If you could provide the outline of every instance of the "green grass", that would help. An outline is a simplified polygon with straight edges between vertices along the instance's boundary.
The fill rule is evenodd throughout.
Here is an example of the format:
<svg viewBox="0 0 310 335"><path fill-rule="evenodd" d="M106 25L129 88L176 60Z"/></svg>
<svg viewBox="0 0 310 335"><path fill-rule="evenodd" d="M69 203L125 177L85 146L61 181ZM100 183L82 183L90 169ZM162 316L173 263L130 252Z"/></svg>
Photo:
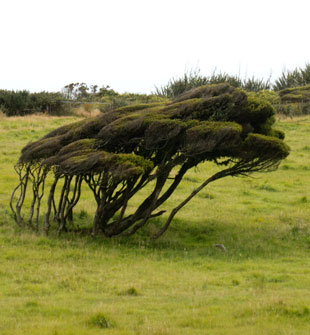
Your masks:
<svg viewBox="0 0 310 335"><path fill-rule="evenodd" d="M310 158L308 140L310 118L279 121L276 127L286 132L286 141L293 151L276 172L256 175L251 178L229 178L217 181L199 193L176 217L167 233L158 241L151 241L149 237L163 224L168 215L155 219L142 231L130 238L121 237L110 239L70 233L58 237L53 233L48 237L23 229L18 229L12 219L8 204L11 191L16 183L13 166L22 147L31 140L35 140L54 128L74 120L72 118L27 117L23 118L0 118L0 334L5 335L142 334L158 335L175 334L309 334L310 308L310 190ZM176 193L162 208L171 209L217 168L206 163L190 172ZM78 224L85 225L91 221L94 204L85 193L76 211ZM214 243L223 243L227 249L226 253L214 247ZM130 205L132 210L139 199L134 199Z"/></svg>

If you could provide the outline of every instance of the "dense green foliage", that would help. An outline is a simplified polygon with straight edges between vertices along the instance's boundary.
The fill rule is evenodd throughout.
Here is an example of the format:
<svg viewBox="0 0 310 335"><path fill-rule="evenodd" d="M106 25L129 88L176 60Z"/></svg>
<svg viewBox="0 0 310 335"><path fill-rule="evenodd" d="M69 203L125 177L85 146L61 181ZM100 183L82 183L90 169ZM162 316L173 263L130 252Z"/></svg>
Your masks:
<svg viewBox="0 0 310 335"><path fill-rule="evenodd" d="M279 98L279 93L271 90L261 90L257 92L247 92L248 96L253 96L265 101L268 101L271 105L275 106L281 103L280 96Z"/></svg>
<svg viewBox="0 0 310 335"><path fill-rule="evenodd" d="M304 86L300 86L291 88L287 88L280 91L278 93L280 99L280 103L275 105L278 113L282 113L291 117L295 115L305 115L310 114L310 85L306 85Z"/></svg>
<svg viewBox="0 0 310 335"><path fill-rule="evenodd" d="M31 93L27 91L18 91L0 90L0 110L8 116L24 115L36 113L47 113L51 115L60 115L65 114L67 110L66 106L62 103L63 97L60 93L41 92L37 93Z"/></svg>
<svg viewBox="0 0 310 335"><path fill-rule="evenodd" d="M50 226L50 216L53 208L59 232L66 229L67 221L72 219L72 212L81 197L81 185L85 183L92 190L97 207L94 219L93 234L102 232L108 237L128 231L131 235L146 224L151 217L160 215L164 211L154 212L173 194L188 170L205 161L209 161L223 167L221 171L205 180L195 194L212 181L228 176L248 175L253 172L273 169L288 155L289 149L283 142L284 134L272 129L274 110L269 103L226 84L202 86L187 92L168 103L146 104L122 107L97 117L84 120L56 129L39 140L24 147L16 169L21 183L13 190L11 205L16 221L20 225L24 224L21 212L29 183L33 191L28 224L32 225L34 215L34 226L38 230L38 218L41 200L44 194L45 179L50 174L54 174L54 181L49 191L47 212L45 217L44 228L47 233ZM134 214L127 214L126 210L129 201L148 184L154 182L148 196L138 205ZM166 230L176 212L190 200L191 196L173 212L160 234ZM60 200L56 205L55 192L58 186L61 190ZM16 205L12 205L17 191Z"/></svg>
<svg viewBox="0 0 310 335"><path fill-rule="evenodd" d="M310 102L310 85L305 85L307 86L302 86L291 88L284 89L278 92L282 103L303 103Z"/></svg>

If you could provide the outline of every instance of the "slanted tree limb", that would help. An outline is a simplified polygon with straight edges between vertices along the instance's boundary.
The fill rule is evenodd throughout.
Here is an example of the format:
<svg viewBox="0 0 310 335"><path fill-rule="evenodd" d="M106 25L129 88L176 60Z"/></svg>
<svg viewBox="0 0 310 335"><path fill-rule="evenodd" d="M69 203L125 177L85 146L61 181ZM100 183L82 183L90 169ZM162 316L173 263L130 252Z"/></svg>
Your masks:
<svg viewBox="0 0 310 335"><path fill-rule="evenodd" d="M65 209L64 220L65 220L70 216L68 215L72 215L72 211L78 202L80 198L81 192L81 187L83 179L83 176L76 176L75 181L74 188L72 196L70 200L68 198L68 202L66 210Z"/></svg>
<svg viewBox="0 0 310 335"><path fill-rule="evenodd" d="M29 176L29 171L30 167L26 165L26 171L24 175L22 175L23 167L16 167L16 170L19 176L20 182L20 194L18 199L16 203L16 210L15 214L17 224L22 227L23 222L23 218L21 214L21 210L25 199L27 188Z"/></svg>
<svg viewBox="0 0 310 335"><path fill-rule="evenodd" d="M209 184L214 181L228 176L245 175L249 174L254 167L251 162L245 161L240 161L231 167L220 171L216 173L203 182L200 186L193 190L191 194L172 210L164 226L156 233L152 237L152 239L157 239L167 230L176 214L194 197L204 188Z"/></svg>
<svg viewBox="0 0 310 335"><path fill-rule="evenodd" d="M64 188L63 197L59 211L59 218L58 216L59 223L58 234L59 234L67 229L66 226L66 218L65 213L66 209L69 204L69 195L71 182L73 178L73 176L66 176L65 179Z"/></svg>
<svg viewBox="0 0 310 335"><path fill-rule="evenodd" d="M39 219L41 200L44 195L45 185L45 181L47 173L47 171L45 170L43 170L42 174L38 176L38 185L37 198L37 202L36 213L34 222L35 230L38 231L39 227ZM40 189L41 187L41 191Z"/></svg>
<svg viewBox="0 0 310 335"><path fill-rule="evenodd" d="M54 199L54 195L57 183L58 183L59 177L55 176L55 178L53 183L51 186L48 198L47 207L47 211L45 215L44 224L44 230L46 235L48 235L50 227L50 216Z"/></svg>
<svg viewBox="0 0 310 335"><path fill-rule="evenodd" d="M211 182L222 177L219 177L223 174L219 173L209 178L204 182L197 188L184 200L176 207L172 210L165 224L157 233L152 236L152 239L156 239L160 237L168 228L177 212L182 208L199 192Z"/></svg>

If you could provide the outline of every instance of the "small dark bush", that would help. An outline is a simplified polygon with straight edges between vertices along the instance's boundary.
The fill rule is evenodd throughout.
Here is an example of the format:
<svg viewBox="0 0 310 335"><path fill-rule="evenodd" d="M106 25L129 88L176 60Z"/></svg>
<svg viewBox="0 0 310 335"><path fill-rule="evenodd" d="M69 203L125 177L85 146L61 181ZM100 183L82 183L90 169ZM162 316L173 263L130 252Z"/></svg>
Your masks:
<svg viewBox="0 0 310 335"><path fill-rule="evenodd" d="M134 296L138 296L139 294L137 290L135 289L137 288L132 287L120 293L119 295L125 295Z"/></svg>
<svg viewBox="0 0 310 335"><path fill-rule="evenodd" d="M114 323L107 319L103 313L99 313L90 318L90 319L88 322L89 325L92 326L94 326L103 329L109 328L113 328L114 327Z"/></svg>

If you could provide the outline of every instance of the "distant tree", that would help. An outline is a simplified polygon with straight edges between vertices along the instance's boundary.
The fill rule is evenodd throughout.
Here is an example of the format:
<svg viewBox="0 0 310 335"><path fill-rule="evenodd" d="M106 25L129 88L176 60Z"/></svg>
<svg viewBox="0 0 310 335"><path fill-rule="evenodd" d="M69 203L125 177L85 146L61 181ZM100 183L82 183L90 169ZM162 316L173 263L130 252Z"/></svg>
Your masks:
<svg viewBox="0 0 310 335"><path fill-rule="evenodd" d="M30 93L29 92L25 90L21 91L0 90L0 104L1 108L5 113L7 116L24 115L29 113L27 109L28 109L29 105L29 97Z"/></svg>
<svg viewBox="0 0 310 335"><path fill-rule="evenodd" d="M80 83L80 84L77 89L77 98L80 99L86 99L90 96L89 89L89 88L86 83Z"/></svg>
<svg viewBox="0 0 310 335"><path fill-rule="evenodd" d="M167 229L176 213L202 189L215 180L229 176L246 176L254 172L274 170L289 153L287 145L281 140L284 136L282 132L272 129L274 109L269 103L252 96L248 97L245 92L225 84L198 87L187 92L171 102L125 106L95 118L83 120L54 130L39 140L26 145L16 166L16 171L19 177L19 183L12 193L11 208L17 223L21 226L25 221L22 213L25 197L31 194L32 200L29 210L27 223L38 229L41 200L44 194L44 190L48 188L47 209L43 226L46 232L50 230L52 212L57 223L58 232L66 230L68 222L83 190L82 185L87 185L92 192L97 207L92 228L93 234L102 233L109 237L123 233L132 234L145 225L149 219L164 213L162 209L158 210L175 191L188 170L203 162L210 161L222 168L218 172L210 176L172 211L166 223L153 237L158 237ZM148 193L132 214L127 214L128 203L143 188ZM52 184L45 182L48 175L55 176ZM30 186L30 193L26 191Z"/></svg>
<svg viewBox="0 0 310 335"><path fill-rule="evenodd" d="M119 96L119 94L107 85L102 87L98 89L99 85L90 85L90 87L85 83L72 83L67 85L62 89L62 93L64 98L70 100L82 100L100 101L101 98L106 97L112 98L115 97Z"/></svg>
<svg viewBox="0 0 310 335"><path fill-rule="evenodd" d="M109 85L105 85L107 86L102 86L99 90L97 94L97 96L102 97L106 96L111 97L115 97L119 96L119 93L118 93L112 89Z"/></svg>
<svg viewBox="0 0 310 335"><path fill-rule="evenodd" d="M49 114L58 115L64 114L66 111L66 106L62 104L63 97L61 93L45 92L31 93L27 91L16 91L0 90L0 106L2 111L8 116L21 116L34 113L48 112Z"/></svg>
<svg viewBox="0 0 310 335"><path fill-rule="evenodd" d="M62 93L65 99L74 100L81 100L89 98L92 94L90 90L96 88L97 90L97 85L93 85L92 88L89 88L86 83L71 83L67 85L62 89Z"/></svg>
<svg viewBox="0 0 310 335"><path fill-rule="evenodd" d="M75 99L75 90L74 92L75 87L79 84L77 83L71 83L67 85L62 89L62 93L65 99L71 100Z"/></svg>
<svg viewBox="0 0 310 335"><path fill-rule="evenodd" d="M97 92L98 86L99 85L91 85L90 87L91 93L94 97L95 96Z"/></svg>

